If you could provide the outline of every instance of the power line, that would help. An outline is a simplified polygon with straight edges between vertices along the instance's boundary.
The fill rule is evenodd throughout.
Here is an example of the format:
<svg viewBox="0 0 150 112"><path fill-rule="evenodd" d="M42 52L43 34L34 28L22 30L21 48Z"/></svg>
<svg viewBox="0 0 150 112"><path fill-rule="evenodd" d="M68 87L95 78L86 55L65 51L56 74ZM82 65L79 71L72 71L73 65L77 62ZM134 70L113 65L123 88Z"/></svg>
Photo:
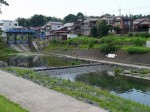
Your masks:
<svg viewBox="0 0 150 112"><path fill-rule="evenodd" d="M119 14L120 16L122 11L130 10L128 11L133 10L137 10L146 9L150 8L150 6L146 6L144 7L138 7L134 8L124 9L119 8L118 10L114 10L106 13L110 13L117 12L119 11Z"/></svg>

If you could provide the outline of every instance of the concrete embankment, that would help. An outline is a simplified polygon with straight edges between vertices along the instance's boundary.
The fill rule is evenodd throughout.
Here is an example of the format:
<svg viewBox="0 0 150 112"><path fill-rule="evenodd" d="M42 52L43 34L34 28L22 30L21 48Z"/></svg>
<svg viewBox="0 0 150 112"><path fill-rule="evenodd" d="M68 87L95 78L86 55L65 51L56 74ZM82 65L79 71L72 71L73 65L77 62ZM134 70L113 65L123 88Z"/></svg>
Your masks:
<svg viewBox="0 0 150 112"><path fill-rule="evenodd" d="M127 63L141 65L145 65L150 66L150 61L149 56L150 58L150 53L142 54L129 54L126 52L115 52L112 54L118 55L114 58L108 58L106 55L108 54L103 53L99 50L95 49L76 49L72 50L55 50L50 52L55 53L61 54L74 56L77 57L79 57L93 59L102 60L109 61L118 62Z"/></svg>
<svg viewBox="0 0 150 112"><path fill-rule="evenodd" d="M54 56L54 54L58 56L64 56L69 58L78 59L82 60L89 61L93 62L107 65L115 67L121 67L130 69L134 68L132 69L150 69L150 66L144 65L129 64L119 62L109 61L102 60L98 59L93 59L87 58L76 56L65 55L63 54L52 53Z"/></svg>

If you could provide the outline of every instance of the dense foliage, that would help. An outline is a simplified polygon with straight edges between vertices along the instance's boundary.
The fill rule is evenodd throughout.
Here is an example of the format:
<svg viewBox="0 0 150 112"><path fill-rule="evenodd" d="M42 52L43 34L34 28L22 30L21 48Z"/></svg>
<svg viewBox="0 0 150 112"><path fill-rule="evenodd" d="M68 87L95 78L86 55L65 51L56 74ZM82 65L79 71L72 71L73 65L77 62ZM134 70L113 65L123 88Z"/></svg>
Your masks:
<svg viewBox="0 0 150 112"><path fill-rule="evenodd" d="M134 45L135 47L139 47L145 49L148 53L150 50L150 48L147 48L144 46L146 43L147 38L139 37L130 37L122 36L124 37L114 36L108 36L100 38L96 38L90 37L80 36L75 38L64 40L53 40L49 41L49 46L47 46L43 49L46 51L48 51L54 49L66 49L64 50L71 49L99 49L103 52L107 52L105 53L111 52L118 51L116 50L128 51L129 54L130 52L130 50L133 49ZM145 50L142 52L145 53L146 53ZM137 53L139 52L134 52Z"/></svg>
<svg viewBox="0 0 150 112"><path fill-rule="evenodd" d="M46 22L50 21L61 22L63 21L59 18L53 17L48 16L50 17L45 16L40 14L41 15L36 14L31 17L26 19L27 18L17 18L16 20L18 21L19 25L26 27L37 27L42 26L46 24Z"/></svg>
<svg viewBox="0 0 150 112"><path fill-rule="evenodd" d="M78 18L82 18L83 20L84 16L80 11L77 15L71 14L67 14L69 15L65 16L63 20L59 18L49 16L45 16L40 14L41 15L36 14L29 18L20 18L20 17L16 19L18 22L20 26L29 27L39 27L45 25L48 21L55 22L66 22L64 23L72 22L76 21Z"/></svg>
<svg viewBox="0 0 150 112"><path fill-rule="evenodd" d="M85 18L83 14L80 12L76 15L72 14L68 14L68 15L64 17L64 22L67 23L74 22L78 19L81 18L79 19L84 19Z"/></svg>
<svg viewBox="0 0 150 112"><path fill-rule="evenodd" d="M91 36L96 37L101 37L109 35L108 34L109 28L106 22L102 21L97 21L97 23L95 27L94 25L91 29Z"/></svg>
<svg viewBox="0 0 150 112"><path fill-rule="evenodd" d="M148 53L150 50L149 48L138 47L136 46L131 46L133 47L129 47L127 50L128 53L131 54L141 54Z"/></svg>
<svg viewBox="0 0 150 112"><path fill-rule="evenodd" d="M6 43L6 42L3 41L2 37L0 37L0 54L2 55L7 54L16 53L16 51L10 48Z"/></svg>

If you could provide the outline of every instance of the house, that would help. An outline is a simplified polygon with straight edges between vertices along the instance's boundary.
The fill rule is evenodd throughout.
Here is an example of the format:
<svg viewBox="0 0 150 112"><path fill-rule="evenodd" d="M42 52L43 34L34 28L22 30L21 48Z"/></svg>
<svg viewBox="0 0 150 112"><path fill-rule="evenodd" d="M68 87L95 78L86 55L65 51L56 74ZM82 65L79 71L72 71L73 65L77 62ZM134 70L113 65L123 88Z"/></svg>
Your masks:
<svg viewBox="0 0 150 112"><path fill-rule="evenodd" d="M74 23L74 27L73 30L74 28L74 33L79 34L77 35L81 34L81 26L84 20L85 19L79 19L81 18L77 19Z"/></svg>
<svg viewBox="0 0 150 112"><path fill-rule="evenodd" d="M124 35L122 34L127 34L127 33L132 31L133 21L133 19L126 17L118 17L114 18L113 26L114 30L114 32L117 34Z"/></svg>
<svg viewBox="0 0 150 112"><path fill-rule="evenodd" d="M108 24L106 25L112 25L114 20L115 16L105 16L103 17L99 20L104 21Z"/></svg>
<svg viewBox="0 0 150 112"><path fill-rule="evenodd" d="M73 33L73 29L74 23L65 23L67 24L63 24L65 25L61 27L56 30L54 30L56 31L47 36L49 40L52 39L58 39L65 40L69 38L73 38L78 36L77 35Z"/></svg>
<svg viewBox="0 0 150 112"><path fill-rule="evenodd" d="M73 28L74 30L74 23L66 23L66 25L65 23L63 27L67 27L67 31L71 33L75 32L74 31Z"/></svg>
<svg viewBox="0 0 150 112"><path fill-rule="evenodd" d="M109 33L114 33L114 29L113 25L115 16L105 16L103 17L99 20L106 22L107 26L108 24L109 29Z"/></svg>
<svg viewBox="0 0 150 112"><path fill-rule="evenodd" d="M17 21L5 20L0 20L0 29L5 32L8 30L14 29L15 31L15 29L18 30L23 29L23 26L18 26L18 22Z"/></svg>
<svg viewBox="0 0 150 112"><path fill-rule="evenodd" d="M95 23L99 20L96 18L87 18L84 20L83 21L81 25L81 34L86 36L90 36L91 32L91 28L95 25L97 24Z"/></svg>
<svg viewBox="0 0 150 112"><path fill-rule="evenodd" d="M150 20L150 19L146 18L140 18L133 21L133 28L134 32L149 32Z"/></svg>
<svg viewBox="0 0 150 112"><path fill-rule="evenodd" d="M42 32L41 31L41 27L31 27L28 29L33 30L38 33Z"/></svg>
<svg viewBox="0 0 150 112"><path fill-rule="evenodd" d="M46 34L44 35L49 35L53 33L59 28L63 26L64 25L60 22L48 22L47 24L41 27L41 33Z"/></svg>

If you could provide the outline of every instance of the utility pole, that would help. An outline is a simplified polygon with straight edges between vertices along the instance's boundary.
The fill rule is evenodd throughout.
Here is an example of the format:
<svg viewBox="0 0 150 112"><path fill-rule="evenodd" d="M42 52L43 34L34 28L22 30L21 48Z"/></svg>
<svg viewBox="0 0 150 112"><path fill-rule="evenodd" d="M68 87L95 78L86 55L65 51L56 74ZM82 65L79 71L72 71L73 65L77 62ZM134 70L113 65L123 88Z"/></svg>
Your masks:
<svg viewBox="0 0 150 112"><path fill-rule="evenodd" d="M0 3L0 14L2 14L1 7L2 9L2 5Z"/></svg>
<svg viewBox="0 0 150 112"><path fill-rule="evenodd" d="M120 18L121 16L121 10L122 12L121 8L118 9L119 13Z"/></svg>
<svg viewBox="0 0 150 112"><path fill-rule="evenodd" d="M129 24L128 22L129 26L129 32L131 32L131 15L129 10Z"/></svg>

